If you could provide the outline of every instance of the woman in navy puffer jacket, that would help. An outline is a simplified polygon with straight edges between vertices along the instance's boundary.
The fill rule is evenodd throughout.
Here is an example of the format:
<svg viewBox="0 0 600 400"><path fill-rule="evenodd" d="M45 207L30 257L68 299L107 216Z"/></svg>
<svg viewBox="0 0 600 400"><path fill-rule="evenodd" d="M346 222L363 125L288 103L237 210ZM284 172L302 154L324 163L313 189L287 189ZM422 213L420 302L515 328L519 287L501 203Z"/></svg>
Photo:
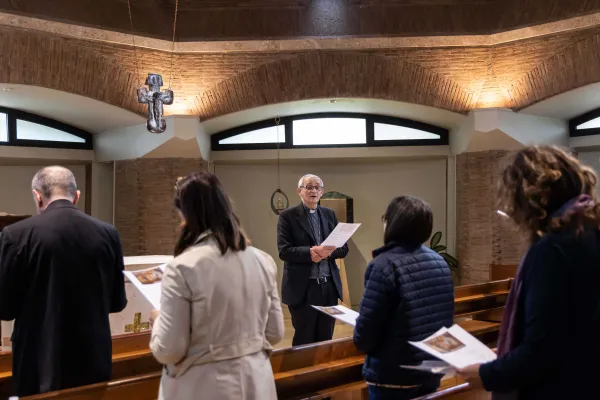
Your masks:
<svg viewBox="0 0 600 400"><path fill-rule="evenodd" d="M365 276L365 289L354 333L354 341L358 349L366 353L363 375L369 386L369 400L409 399L434 392L439 387L441 376L414 370L401 368L400 365L416 365L431 357L410 345L407 341L421 341L443 327L449 327L453 324L454 304L454 286L448 265L440 255L423 245L432 233L433 217L431 208L421 200L410 196L400 196L392 200L383 216L384 228L384 246L373 253L374 258L368 265Z"/></svg>

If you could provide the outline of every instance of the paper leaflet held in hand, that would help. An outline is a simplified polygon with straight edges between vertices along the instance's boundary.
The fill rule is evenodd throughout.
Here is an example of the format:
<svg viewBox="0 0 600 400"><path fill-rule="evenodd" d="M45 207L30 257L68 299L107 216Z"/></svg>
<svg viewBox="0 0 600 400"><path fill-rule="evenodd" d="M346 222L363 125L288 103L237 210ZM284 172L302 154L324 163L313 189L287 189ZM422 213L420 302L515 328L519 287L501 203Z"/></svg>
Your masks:
<svg viewBox="0 0 600 400"><path fill-rule="evenodd" d="M459 326L455 324L450 328L443 327L434 334L423 340L418 342L409 342L410 344L431 355L442 361L425 361L419 365L413 366L405 365L401 365L402 368L415 369L435 373L444 374L457 369L461 369L474 364L480 364L489 362L496 359L496 354L488 347Z"/></svg>
<svg viewBox="0 0 600 400"><path fill-rule="evenodd" d="M155 309L160 310L161 286L164 273L167 264L163 264L148 269L133 271L124 271L124 274L129 280L151 304Z"/></svg>
<svg viewBox="0 0 600 400"><path fill-rule="evenodd" d="M321 244L321 246L330 246L338 248L343 246L351 237L360 226L360 223L338 223L338 224L326 239Z"/></svg>

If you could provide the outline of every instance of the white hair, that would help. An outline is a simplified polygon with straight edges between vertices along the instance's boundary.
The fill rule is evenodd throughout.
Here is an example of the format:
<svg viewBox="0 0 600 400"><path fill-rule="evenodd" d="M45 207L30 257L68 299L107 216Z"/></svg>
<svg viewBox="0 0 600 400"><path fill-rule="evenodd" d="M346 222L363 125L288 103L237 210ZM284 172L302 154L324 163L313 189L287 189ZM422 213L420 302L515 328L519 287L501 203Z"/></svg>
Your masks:
<svg viewBox="0 0 600 400"><path fill-rule="evenodd" d="M300 178L300 179L298 183L298 188L302 187L305 180L307 179L311 179L311 178L319 180L321 184L321 186L324 186L323 180L319 177L315 175L311 174L307 174Z"/></svg>
<svg viewBox="0 0 600 400"><path fill-rule="evenodd" d="M77 186L75 178L72 172L67 168L60 166L50 166L41 169L37 172L32 180L32 189L38 192L46 199L50 199L56 196L66 196L72 199L77 195Z"/></svg>

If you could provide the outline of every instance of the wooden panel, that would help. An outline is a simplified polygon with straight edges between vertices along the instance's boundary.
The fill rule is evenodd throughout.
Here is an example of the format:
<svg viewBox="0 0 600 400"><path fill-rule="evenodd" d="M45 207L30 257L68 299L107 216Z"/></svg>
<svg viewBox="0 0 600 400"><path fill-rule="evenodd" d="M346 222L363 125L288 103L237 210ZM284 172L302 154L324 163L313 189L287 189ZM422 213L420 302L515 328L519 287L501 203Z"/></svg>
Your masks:
<svg viewBox="0 0 600 400"><path fill-rule="evenodd" d="M271 363L279 399L323 399L329 397L340 400L366 400L366 385L362 378L362 367L365 357L356 348L351 337L314 344L277 350L272 353ZM158 388L161 366L154 358L148 348L149 333L140 333L113 338L113 381L105 383L36 396L30 399L43 399L60 398L77 400L87 398L93 399L126 398L133 400L155 398ZM503 298L510 286L511 280L495 282L455 288L457 304L471 307L469 312L464 314L473 318L458 322L460 326L490 346L495 346L502 315L502 307L487 309L479 309L479 300L484 299ZM11 353L2 353L0 357L0 396L10 394L11 373L10 368ZM460 385L461 382L444 380L441 390L453 385ZM440 393L459 394L461 387L449 389Z"/></svg>
<svg viewBox="0 0 600 400"><path fill-rule="evenodd" d="M508 293L512 283L512 279L506 279L500 281L458 286L455 289L455 294L456 302L465 302L478 296L484 296L499 293Z"/></svg>
<svg viewBox="0 0 600 400"><path fill-rule="evenodd" d="M262 39L319 36L372 36L485 34L592 13L600 8L599 1L595 0L461 0L218 0L180 0L177 33L180 40ZM130 32L126 0L113 0L82 2L78 0L0 0L0 11L88 26L95 26L122 32ZM131 2L135 30L142 35L170 40L175 0L135 0Z"/></svg>
<svg viewBox="0 0 600 400"><path fill-rule="evenodd" d="M157 372L141 376L114 382L103 383L76 388L42 394L42 395L29 396L21 398L25 400L57 399L74 400L99 400L118 399L141 400L156 400L160 381L161 373Z"/></svg>
<svg viewBox="0 0 600 400"><path fill-rule="evenodd" d="M0 231L5 227L14 223L18 222L22 220L30 217L30 215L0 215Z"/></svg>
<svg viewBox="0 0 600 400"><path fill-rule="evenodd" d="M490 281L502 280L507 279L514 278L517 271L518 265L496 265L492 264L490 267Z"/></svg>

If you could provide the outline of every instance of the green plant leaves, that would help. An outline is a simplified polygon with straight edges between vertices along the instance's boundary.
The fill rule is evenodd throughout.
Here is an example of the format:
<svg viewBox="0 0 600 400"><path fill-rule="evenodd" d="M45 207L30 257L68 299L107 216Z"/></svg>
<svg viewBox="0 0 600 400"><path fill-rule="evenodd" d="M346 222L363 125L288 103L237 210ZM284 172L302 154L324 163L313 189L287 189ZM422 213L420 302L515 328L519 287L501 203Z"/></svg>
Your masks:
<svg viewBox="0 0 600 400"><path fill-rule="evenodd" d="M442 232L440 231L436 232L436 234L435 232L430 241L430 248L432 248L432 249L438 245L440 241L442 236Z"/></svg>
<svg viewBox="0 0 600 400"><path fill-rule="evenodd" d="M443 251L447 250L447 246L439 245L442 237L442 233L443 232L439 231L434 233L434 234L431 238L429 247L434 251L441 255L447 263L451 271L459 273L459 265L458 260L449 254Z"/></svg>
<svg viewBox="0 0 600 400"><path fill-rule="evenodd" d="M447 263L449 267L452 271L457 271L459 268L458 261L452 256L447 253L440 253L440 254L444 259Z"/></svg>

